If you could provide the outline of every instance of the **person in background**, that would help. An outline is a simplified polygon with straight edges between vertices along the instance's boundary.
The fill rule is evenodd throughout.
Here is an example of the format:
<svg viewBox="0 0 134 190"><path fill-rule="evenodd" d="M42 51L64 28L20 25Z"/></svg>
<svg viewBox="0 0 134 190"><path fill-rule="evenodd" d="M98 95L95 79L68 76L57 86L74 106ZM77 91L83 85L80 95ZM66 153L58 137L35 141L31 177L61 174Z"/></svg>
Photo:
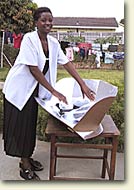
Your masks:
<svg viewBox="0 0 134 190"><path fill-rule="evenodd" d="M86 60L88 60L89 54L89 48L87 46L86 51Z"/></svg>
<svg viewBox="0 0 134 190"><path fill-rule="evenodd" d="M5 29L5 31L4 31L4 44L12 44L13 43L13 35L12 35L12 32L9 31L8 29ZM3 35L3 34L2 34ZM3 37L3 36L2 37Z"/></svg>
<svg viewBox="0 0 134 190"><path fill-rule="evenodd" d="M38 161L33 159L32 156L35 148L36 140L36 126L38 109L38 105L35 99L37 96L41 98L49 99L52 95L56 97L61 101L67 104L67 100L66 97L55 89L55 85L57 77L57 64L63 65L64 67L70 74L80 85L83 96L87 96L90 100L94 100L95 96L93 91L89 88L81 78L74 68L73 65L67 58L63 52L57 39L49 35L53 22L53 16L51 10L47 7L41 7L34 11L36 12L33 15L37 31L26 33L23 37L21 44L19 53L13 66L10 70L6 78L3 90L4 96L4 123L3 130L4 150L6 154L11 156L20 158L19 169L20 167L20 175L23 179L28 180L40 180L40 179L36 172L42 170L43 168L42 164Z"/></svg>
<svg viewBox="0 0 134 190"><path fill-rule="evenodd" d="M84 61L85 57L85 47L81 47L80 50L79 54L80 53L81 62L82 61Z"/></svg>
<svg viewBox="0 0 134 190"><path fill-rule="evenodd" d="M102 56L101 56L103 64L105 61L105 53L106 52L102 51Z"/></svg>
<svg viewBox="0 0 134 190"><path fill-rule="evenodd" d="M23 36L21 32L20 31L16 29L12 36L13 38L13 47L17 49L21 48L20 47Z"/></svg>

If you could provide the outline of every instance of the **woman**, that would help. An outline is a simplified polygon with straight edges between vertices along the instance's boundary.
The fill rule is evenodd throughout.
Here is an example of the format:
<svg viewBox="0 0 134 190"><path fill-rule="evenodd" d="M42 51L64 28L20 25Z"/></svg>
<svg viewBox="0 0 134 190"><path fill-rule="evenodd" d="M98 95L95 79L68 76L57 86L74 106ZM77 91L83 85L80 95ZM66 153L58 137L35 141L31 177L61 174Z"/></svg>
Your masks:
<svg viewBox="0 0 134 190"><path fill-rule="evenodd" d="M76 79L80 86L84 97L85 94L89 99L94 100L94 94L86 85L62 51L58 42L56 39L48 35L52 27L53 18L52 13L50 9L46 7L40 7L35 11L34 15L34 19L37 31L30 32L24 35L21 45L19 54L16 60L14 65L9 72L5 82L3 90L4 96L4 126L3 133L4 145L4 149L7 155L13 156L21 158L20 165L20 176L26 180L40 180L40 179L35 172L44 169L40 162L36 161L31 158L35 147L36 136L36 132L37 110L38 106L34 98L36 96L43 98L49 99L53 95L65 103L67 103L66 97L57 91L55 90L54 86L56 81L57 69L57 64L62 64L67 71Z"/></svg>

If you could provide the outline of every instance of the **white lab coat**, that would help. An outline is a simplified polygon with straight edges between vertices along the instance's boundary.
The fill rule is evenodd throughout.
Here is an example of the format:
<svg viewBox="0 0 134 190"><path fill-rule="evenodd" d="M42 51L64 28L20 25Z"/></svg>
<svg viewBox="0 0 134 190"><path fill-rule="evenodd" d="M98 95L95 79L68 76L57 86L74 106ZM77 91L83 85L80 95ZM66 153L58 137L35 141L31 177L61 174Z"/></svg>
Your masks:
<svg viewBox="0 0 134 190"><path fill-rule="evenodd" d="M18 56L13 67L10 70L5 81L4 87L3 88L3 92L5 95L6 99L20 110L22 110L22 109L30 97L36 87L37 83L38 83L36 79L34 78L29 69L28 65L37 66L42 72L46 61L46 57L43 51L43 49L37 31L33 31L26 34L25 34L21 43L20 51ZM47 37L48 41L49 53L49 70L46 75L46 78L54 88L55 85L57 76L57 64L65 64L69 61L63 52L57 39L53 38L52 36L48 35ZM45 98L49 98L51 94L45 88L40 85L39 86L39 96Z"/></svg>

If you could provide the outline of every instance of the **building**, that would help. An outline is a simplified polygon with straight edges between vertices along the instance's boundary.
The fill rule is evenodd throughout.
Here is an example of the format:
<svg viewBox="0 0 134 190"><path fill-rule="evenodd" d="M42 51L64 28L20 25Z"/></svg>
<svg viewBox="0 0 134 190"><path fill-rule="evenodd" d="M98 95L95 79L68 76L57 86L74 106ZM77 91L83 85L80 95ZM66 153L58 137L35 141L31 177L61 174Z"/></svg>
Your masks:
<svg viewBox="0 0 134 190"><path fill-rule="evenodd" d="M115 32L118 27L118 24L115 18L111 17L112 18L106 17L108 18L90 17L54 17L53 24L53 28L51 34L57 38L60 41L64 40L66 36L72 35L73 36L78 36L85 37L85 41L87 42L91 42L91 43L97 38L107 37L113 35L115 35ZM122 37L122 33L117 34Z"/></svg>
<svg viewBox="0 0 134 190"><path fill-rule="evenodd" d="M53 31L66 32L99 32L115 31L118 26L118 24L115 18L103 18L85 17L54 17L53 24L54 24Z"/></svg>

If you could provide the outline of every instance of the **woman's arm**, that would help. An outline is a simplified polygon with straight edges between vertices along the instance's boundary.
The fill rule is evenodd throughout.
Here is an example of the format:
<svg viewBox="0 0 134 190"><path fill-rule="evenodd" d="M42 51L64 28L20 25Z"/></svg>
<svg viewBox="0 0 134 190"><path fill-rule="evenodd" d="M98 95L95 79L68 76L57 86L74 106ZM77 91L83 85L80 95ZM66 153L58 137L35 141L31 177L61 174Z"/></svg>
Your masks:
<svg viewBox="0 0 134 190"><path fill-rule="evenodd" d="M75 79L79 84L80 85L83 96L84 98L84 93L89 99L94 100L95 98L94 94L95 96L95 94L85 83L79 75L71 62L68 62L68 63L64 65L64 67L73 78L75 78Z"/></svg>
<svg viewBox="0 0 134 190"><path fill-rule="evenodd" d="M29 66L30 71L37 81L48 90L61 101L62 101L67 104L67 102L66 97L54 89L50 84L45 78L42 72L41 72L37 66Z"/></svg>

